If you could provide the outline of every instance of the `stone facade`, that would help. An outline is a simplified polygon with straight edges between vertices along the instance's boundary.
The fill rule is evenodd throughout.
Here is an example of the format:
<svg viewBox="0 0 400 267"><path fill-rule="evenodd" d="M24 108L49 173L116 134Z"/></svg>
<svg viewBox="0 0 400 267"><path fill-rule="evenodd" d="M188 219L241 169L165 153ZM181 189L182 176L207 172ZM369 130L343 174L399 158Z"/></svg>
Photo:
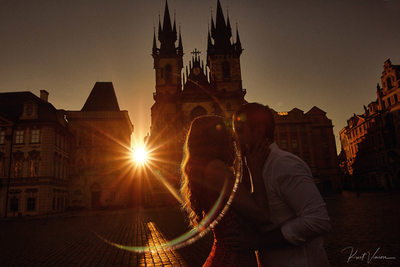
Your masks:
<svg viewBox="0 0 400 267"><path fill-rule="evenodd" d="M0 178L1 182L0 195L0 214L12 216L37 215L63 211L67 208L68 195L69 165L71 134L69 133L64 111L55 109L53 105L47 102L47 92L41 90L41 99L29 92L7 93L0 93L1 116L0 123ZM6 212L5 206L9 206Z"/></svg>
<svg viewBox="0 0 400 267"><path fill-rule="evenodd" d="M7 216L39 215L64 211L68 208L93 208L123 206L132 204L131 194L132 190L130 139L133 129L127 111L120 111L112 83L96 83L82 111L72 111L58 110L48 102L48 93L42 90L40 98L30 92L0 93L0 214L5 215L7 206ZM10 165L10 155L12 160Z"/></svg>
<svg viewBox="0 0 400 267"><path fill-rule="evenodd" d="M381 82L377 87L377 99L364 107L364 113L360 115L354 114L347 122L347 126L340 131L340 137L342 149L340 156L340 166L345 175L345 186L349 188L362 189L383 189L400 188L400 89L400 65L393 65L389 59L384 64L381 78Z"/></svg>
<svg viewBox="0 0 400 267"><path fill-rule="evenodd" d="M275 136L275 140L280 148L295 154L304 160L310 167L317 185L322 192L337 191L341 191L342 181L342 176L339 168L335 141L332 122L325 114L327 113L315 106L305 113L302 110L295 108L288 112L274 112L276 125Z"/></svg>

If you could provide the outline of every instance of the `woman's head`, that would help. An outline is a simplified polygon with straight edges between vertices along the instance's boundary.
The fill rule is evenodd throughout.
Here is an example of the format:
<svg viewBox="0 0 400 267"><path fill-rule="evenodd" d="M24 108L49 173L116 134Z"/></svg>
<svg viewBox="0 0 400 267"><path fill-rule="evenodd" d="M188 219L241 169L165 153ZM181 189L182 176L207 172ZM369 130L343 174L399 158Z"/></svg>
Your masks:
<svg viewBox="0 0 400 267"><path fill-rule="evenodd" d="M231 128L227 120L222 117L216 116L202 116L193 120L187 135L184 150L185 154L182 166L182 180L181 191L184 201L183 206L189 213L189 219L194 226L201 220L203 212L210 209L209 202L202 200L208 196L213 196L218 194L214 194L208 185L213 181L207 181L208 177L204 177L204 171L208 163L214 160L219 160L223 162L228 166L232 166L235 159L235 153L234 140ZM215 192L219 192L221 188L213 188Z"/></svg>

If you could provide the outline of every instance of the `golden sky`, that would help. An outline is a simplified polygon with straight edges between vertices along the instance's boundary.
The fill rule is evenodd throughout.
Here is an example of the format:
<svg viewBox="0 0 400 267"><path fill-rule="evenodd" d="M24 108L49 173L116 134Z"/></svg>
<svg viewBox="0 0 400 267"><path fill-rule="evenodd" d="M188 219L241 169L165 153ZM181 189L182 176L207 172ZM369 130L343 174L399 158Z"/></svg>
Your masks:
<svg viewBox="0 0 400 267"><path fill-rule="evenodd" d="M376 99L376 85L380 80L383 62L390 57L393 64L400 64L400 40L399 27L400 1L396 0L232 0L221 0L225 15L228 11L234 32L237 21L244 51L241 57L243 87L247 90L247 101L256 101L268 105L277 111L289 111L296 107L306 112L314 106L321 107L333 121L335 136L353 113L363 113L363 106ZM161 0L12 0L0 0L0 92L19 91L31 91L37 95L42 88L50 93L49 100L57 109L80 110L96 81L113 81L121 110L128 110L135 129L134 138L141 139L150 129L150 108L153 103L152 94L155 90L153 63L151 55L153 26L158 24L158 15L163 16L165 1ZM196 48L203 52L200 56L205 59L208 26L212 9L215 17L217 0L168 0L172 16L175 11L177 24L181 25L184 50L184 64L187 65L191 57L190 52Z"/></svg>

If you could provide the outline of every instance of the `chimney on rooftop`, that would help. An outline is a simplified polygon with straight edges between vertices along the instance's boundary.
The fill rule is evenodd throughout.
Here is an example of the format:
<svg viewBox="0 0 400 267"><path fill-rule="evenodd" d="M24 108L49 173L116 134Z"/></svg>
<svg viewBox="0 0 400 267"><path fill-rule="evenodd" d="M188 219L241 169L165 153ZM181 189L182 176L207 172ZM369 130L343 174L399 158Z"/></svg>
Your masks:
<svg viewBox="0 0 400 267"><path fill-rule="evenodd" d="M40 90L40 99L41 99L46 102L48 102L48 98L49 94L46 90Z"/></svg>

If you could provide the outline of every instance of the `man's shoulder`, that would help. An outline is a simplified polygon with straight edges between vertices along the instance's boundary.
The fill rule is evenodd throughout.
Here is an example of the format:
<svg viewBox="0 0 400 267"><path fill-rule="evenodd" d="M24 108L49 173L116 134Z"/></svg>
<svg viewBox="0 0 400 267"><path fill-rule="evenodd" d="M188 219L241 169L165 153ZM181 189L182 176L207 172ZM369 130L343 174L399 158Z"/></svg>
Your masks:
<svg viewBox="0 0 400 267"><path fill-rule="evenodd" d="M311 175L311 171L309 167L301 158L294 154L281 149L276 146L270 153L271 159L269 163L266 167L271 171L274 178L278 178L279 176L294 175Z"/></svg>

